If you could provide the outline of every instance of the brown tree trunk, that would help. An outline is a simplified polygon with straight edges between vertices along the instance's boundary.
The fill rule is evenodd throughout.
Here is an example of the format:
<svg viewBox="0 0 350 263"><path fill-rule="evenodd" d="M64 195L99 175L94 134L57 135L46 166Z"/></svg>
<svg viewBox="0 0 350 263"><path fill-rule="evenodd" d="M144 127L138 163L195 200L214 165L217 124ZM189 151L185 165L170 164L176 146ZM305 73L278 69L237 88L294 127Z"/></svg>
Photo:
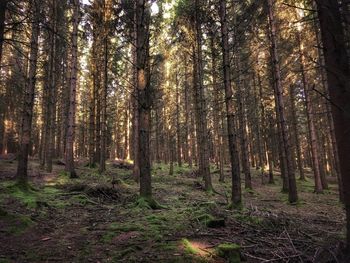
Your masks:
<svg viewBox="0 0 350 263"><path fill-rule="evenodd" d="M247 136L246 125L247 127L245 112L245 107L244 105L245 101L245 97L241 86L244 85L244 81L239 80L239 82L237 86L238 89L237 94L238 112L239 126L239 135L241 147L241 152L242 164L243 172L245 176L245 188L248 189L252 189L251 174L250 170L249 155Z"/></svg>
<svg viewBox="0 0 350 263"><path fill-rule="evenodd" d="M181 155L182 150L181 137L180 118L180 101L179 86L178 73L176 73L176 84L175 82L176 88L176 124L177 142L177 158L178 166L182 167L182 153Z"/></svg>
<svg viewBox="0 0 350 263"><path fill-rule="evenodd" d="M56 95L57 91L56 82L55 63L56 57L56 49L57 47L56 42L57 8L57 2L54 0L50 2L50 11L51 15L49 25L53 31L49 31L48 44L49 53L48 57L47 74L45 81L46 96L45 97L46 106L45 123L45 133L44 156L44 160L45 170L48 172L52 172L52 166L54 151L56 114Z"/></svg>
<svg viewBox="0 0 350 263"><path fill-rule="evenodd" d="M212 70L213 105L213 117L214 139L214 146L215 158L219 171L219 181L224 182L223 156L222 152L223 150L220 119L221 117L220 97L220 93L219 86L217 80L217 58L218 56L215 45L215 32L211 32L210 40L211 56L212 65L211 72Z"/></svg>
<svg viewBox="0 0 350 263"><path fill-rule="evenodd" d="M184 68L185 66L184 72L185 70L184 83L184 99L183 97L184 102L185 112L184 111L185 117L185 127L184 132L185 130L185 137L184 135L185 140L184 145L184 159L187 163L192 165L192 161L189 160L191 159L190 152L189 135L190 131L189 126L190 126L190 122L189 118L190 114L189 95L189 87L188 76L189 78L188 69L188 59L186 55L185 59L185 63Z"/></svg>
<svg viewBox="0 0 350 263"><path fill-rule="evenodd" d="M77 176L74 165L74 152L75 128L75 122L76 100L77 77L78 69L78 62L77 58L78 52L78 36L79 14L79 0L74 0L73 5L73 22L72 20L73 26L72 37L71 62L70 67L71 75L70 73L71 78L70 83L70 98L68 118L67 138L66 147L66 162L65 169L69 174L71 178L76 178Z"/></svg>
<svg viewBox="0 0 350 263"><path fill-rule="evenodd" d="M291 108L292 126L294 137L294 141L296 149L297 164L299 172L299 179L304 181L306 180L303 167L302 160L301 149L299 136L298 123L297 114L295 104L295 91L292 85L291 84L289 92Z"/></svg>
<svg viewBox="0 0 350 263"><path fill-rule="evenodd" d="M230 73L230 58L229 54L228 33L227 21L226 6L226 0L220 0L220 15L221 27L222 41L223 65L224 76L225 98L227 117L228 134L230 157L231 164L232 182L232 206L240 206L242 201L241 186L240 170L239 165L239 158L237 155L236 136L235 127L233 95L231 84Z"/></svg>
<svg viewBox="0 0 350 263"><path fill-rule="evenodd" d="M279 120L280 135L282 139L281 142L281 149L282 159L285 159L286 171L287 172L285 175L288 180L288 184L289 202L293 203L297 202L298 198L296 184L295 174L293 168L291 155L290 148L290 143L288 137L288 132L285 115L283 92L280 73L279 58L277 48L276 28L274 14L273 10L275 1L273 0L268 0L269 18L270 26L271 30L270 34L271 40L271 59L273 67L274 87L275 94L276 100L276 109Z"/></svg>
<svg viewBox="0 0 350 263"><path fill-rule="evenodd" d="M138 29L137 12L138 11L134 12L133 45L132 51L133 67L133 80L132 82L134 87L133 92L133 96L132 100L133 104L133 124L132 122L133 128L133 159L134 163L133 168L133 176L135 181L138 182L140 179L140 175L139 152L139 104L138 81L138 73L137 69L138 63L137 59L138 51L137 49L138 45L137 39ZM134 7L137 11L138 0L134 2Z"/></svg>
<svg viewBox="0 0 350 263"><path fill-rule="evenodd" d="M348 252L350 251L350 161L350 108L349 104L350 102L349 73L349 64L344 37L344 33L338 1L334 0L316 0L321 30L322 40L324 51L325 63L327 74L329 95L332 102L332 111L339 156L340 171L343 183L344 199L347 218L347 241L346 241Z"/></svg>
<svg viewBox="0 0 350 263"><path fill-rule="evenodd" d="M5 20L5 18L7 7L8 0L0 0L0 64L1 66L2 58L2 54L4 38Z"/></svg>
<svg viewBox="0 0 350 263"><path fill-rule="evenodd" d="M202 36L200 14L199 14L201 5L199 0L195 0L195 30L196 44L194 55L195 53L195 59L193 62L196 68L195 85L197 95L195 99L197 103L198 126L197 128L199 160L199 170L204 180L205 184L205 190L210 191L213 189L211 179L209 164L209 143L207 123L207 119L206 101L204 92L203 75L204 74L203 69L202 44Z"/></svg>
<svg viewBox="0 0 350 263"><path fill-rule="evenodd" d="M100 154L99 172L100 174L105 172L106 168L106 157L107 149L106 151L107 129L107 100L108 78L108 39L107 34L104 38L104 61L103 84L101 98L102 102L101 123L101 132L100 143L101 147ZM106 34L106 32L103 33Z"/></svg>
<svg viewBox="0 0 350 263"><path fill-rule="evenodd" d="M315 127L314 119L314 110L313 106L311 102L310 91L309 93L306 77L306 73L304 69L304 55L302 49L302 44L300 34L298 31L297 36L300 60L300 69L305 98L305 103L306 111L308 126L309 133L312 158L313 167L315 182L315 193L322 193L323 190L321 177L320 164L319 148L317 139L317 135Z"/></svg>
<svg viewBox="0 0 350 263"><path fill-rule="evenodd" d="M38 50L38 41L40 33L40 27L39 23L40 15L40 6L39 1L32 1L31 7L33 10L33 16L34 20L32 24L29 64L29 68L28 77L26 81L26 85L25 90L23 111L22 115L21 132L19 149L18 156L18 161L17 172L16 176L18 184L25 189L27 188L28 178L27 169L28 171L28 158L30 143L32 126L34 99L36 79L37 62Z"/></svg>
<svg viewBox="0 0 350 263"><path fill-rule="evenodd" d="M90 93L89 120L89 167L94 169L95 165L95 89L96 83L95 85L96 79L96 63L95 59L93 59L93 63L92 67L93 75L92 85ZM93 53L92 57L94 58L95 56L95 43L93 43L92 46L92 53Z"/></svg>
<svg viewBox="0 0 350 263"><path fill-rule="evenodd" d="M138 158L140 169L140 196L148 199L152 197L151 173L150 152L150 120L151 102L149 76L149 25L150 19L149 2L146 0L137 0L136 5L136 39L137 43L136 48L137 82L138 100L138 121L139 126L138 130L139 136L139 141Z"/></svg>

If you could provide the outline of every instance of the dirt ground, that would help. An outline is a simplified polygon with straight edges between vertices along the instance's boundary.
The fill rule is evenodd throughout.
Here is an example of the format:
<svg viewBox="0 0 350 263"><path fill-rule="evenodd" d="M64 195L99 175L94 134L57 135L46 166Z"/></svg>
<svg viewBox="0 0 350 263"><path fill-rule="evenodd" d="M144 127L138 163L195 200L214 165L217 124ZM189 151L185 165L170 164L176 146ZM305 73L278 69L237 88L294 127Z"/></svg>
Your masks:
<svg viewBox="0 0 350 263"><path fill-rule="evenodd" d="M229 199L231 186L228 170L226 183L218 183L218 175L214 168L212 173L214 188L219 194L207 193L201 189L202 181L187 167L175 167L173 176L168 175L169 167L163 164L155 164L153 168L153 192L156 201L161 205L161 209L150 209L145 201L138 198L138 185L132 179L131 170L114 168L112 163L108 163L106 174L102 176L97 173L97 169L91 169L80 165L77 170L80 179L70 180L63 171L65 166L54 164L54 171L50 174L41 170L37 161L30 161L30 176L32 188L25 194L14 185L16 162L11 160L0 160L0 262L253 262L346 262L338 256L345 234L345 217L342 205L338 201L336 182L332 177L329 190L322 194L313 194L313 181L309 177L307 182L297 181L300 201L295 205L288 204L287 195L281 192L281 179L276 175L274 185L262 184L258 171L252 168L253 178L253 190L243 190L244 204L241 210L229 210ZM218 246L234 246L238 256L234 259L219 253Z"/></svg>

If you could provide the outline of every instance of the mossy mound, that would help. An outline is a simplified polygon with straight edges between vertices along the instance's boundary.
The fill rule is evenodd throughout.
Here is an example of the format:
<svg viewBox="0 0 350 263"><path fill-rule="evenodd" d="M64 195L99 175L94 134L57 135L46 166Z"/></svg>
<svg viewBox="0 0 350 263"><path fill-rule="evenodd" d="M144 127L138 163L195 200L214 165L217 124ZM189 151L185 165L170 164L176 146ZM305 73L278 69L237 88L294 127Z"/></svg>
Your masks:
<svg viewBox="0 0 350 263"><path fill-rule="evenodd" d="M216 218L209 214L201 214L195 219L202 223L206 226L210 228L216 228L225 227L225 220L221 218Z"/></svg>
<svg viewBox="0 0 350 263"><path fill-rule="evenodd" d="M200 251L192 245L190 241L186 239L182 239L182 242L181 242L184 248L184 251L189 254L195 255L200 253Z"/></svg>
<svg viewBox="0 0 350 263"><path fill-rule="evenodd" d="M166 208L164 206L160 205L157 201L152 198L150 198L140 197L136 202L136 206L143 209L152 209L154 210Z"/></svg>
<svg viewBox="0 0 350 263"><path fill-rule="evenodd" d="M3 231L8 234L17 235L19 235L25 232L28 228L34 224L34 223L28 216L20 215L10 214L5 211L1 209L0 210L0 220L4 223L3 227L4 227Z"/></svg>
<svg viewBox="0 0 350 263"><path fill-rule="evenodd" d="M225 243L218 245L216 248L216 252L217 256L224 258L230 263L239 263L241 262L240 247L238 244L234 243Z"/></svg>

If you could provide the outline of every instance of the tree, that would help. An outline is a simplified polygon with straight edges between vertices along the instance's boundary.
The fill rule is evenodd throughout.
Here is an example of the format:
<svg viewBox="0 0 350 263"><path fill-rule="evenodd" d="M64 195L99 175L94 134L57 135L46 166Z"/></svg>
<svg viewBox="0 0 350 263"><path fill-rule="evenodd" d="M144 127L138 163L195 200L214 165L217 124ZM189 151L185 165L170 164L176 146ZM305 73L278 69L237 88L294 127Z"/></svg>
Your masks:
<svg viewBox="0 0 350 263"><path fill-rule="evenodd" d="M70 76L70 94L68 118L67 140L66 143L66 167L65 165L66 172L68 172L71 178L76 178L77 176L74 165L74 150L75 128L76 99L77 78L78 68L78 33L79 17L79 13L80 5L79 0L74 0L73 5L73 28L71 41L72 45L71 53Z"/></svg>
<svg viewBox="0 0 350 263"><path fill-rule="evenodd" d="M339 156L340 171L343 183L344 198L347 220L347 234L346 245L348 253L350 253L350 166L349 157L350 153L350 102L349 71L349 64L345 42L344 32L339 5L337 0L316 0L318 16L319 17L325 62L325 66L327 74L328 86L329 93L332 104L332 113L334 124Z"/></svg>
<svg viewBox="0 0 350 263"><path fill-rule="evenodd" d="M2 54L4 38L5 22L5 18L7 6L8 0L0 0L0 66L1 64L2 58Z"/></svg>
<svg viewBox="0 0 350 263"><path fill-rule="evenodd" d="M283 91L280 74L279 57L277 48L275 19L273 10L275 1L273 0L268 0L268 12L270 27L271 54L271 60L273 76L276 105L276 110L279 123L280 145L282 158L286 171L284 175L288 181L289 202L294 204L298 200L296 184L295 175L293 168L290 147L290 143L288 137L288 133L286 121L284 104Z"/></svg>
<svg viewBox="0 0 350 263"><path fill-rule="evenodd" d="M149 81L150 74L149 67L149 39L150 35L149 28L150 19L149 2L146 0L137 0L136 5L136 49L137 81L138 103L138 120L139 126L138 128L139 140L138 159L140 167L140 196L148 199L152 199L151 171L150 156L150 123L151 97Z"/></svg>
<svg viewBox="0 0 350 263"><path fill-rule="evenodd" d="M228 39L227 17L226 10L226 0L220 0L220 10L221 32L222 43L223 63L224 79L225 95L225 99L227 116L228 138L231 165L232 187L232 202L233 206L240 206L242 201L241 192L241 184L239 163L239 159L236 153L236 140L237 142L236 135L234 124L235 123L234 114L234 106L232 98L233 94L231 85L230 70L230 61Z"/></svg>
<svg viewBox="0 0 350 263"><path fill-rule="evenodd" d="M40 33L40 0L36 0L31 3L30 7L32 14L32 20L33 18L32 27L30 49L29 65L29 69L28 76L26 82L24 99L22 116L21 131L21 138L19 150L18 154L17 179L19 186L25 189L27 188L28 178L28 159L32 128L33 110L35 91L37 68L38 46L38 41Z"/></svg>

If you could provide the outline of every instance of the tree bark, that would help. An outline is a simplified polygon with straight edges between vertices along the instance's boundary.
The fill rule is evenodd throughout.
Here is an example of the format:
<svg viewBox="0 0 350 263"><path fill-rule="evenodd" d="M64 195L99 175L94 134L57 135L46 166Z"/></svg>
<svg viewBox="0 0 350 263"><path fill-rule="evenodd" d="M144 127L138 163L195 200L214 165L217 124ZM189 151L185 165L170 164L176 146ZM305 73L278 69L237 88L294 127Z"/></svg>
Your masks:
<svg viewBox="0 0 350 263"><path fill-rule="evenodd" d="M303 167L302 160L301 149L299 136L298 127L298 122L296 109L295 104L295 91L292 85L291 84L289 92L291 108L292 126L294 134L294 141L296 149L297 164L299 172L299 179L304 181L306 180Z"/></svg>
<svg viewBox="0 0 350 263"><path fill-rule="evenodd" d="M193 62L196 68L195 85L197 95L195 99L197 102L198 127L197 128L199 160L199 170L204 180L205 184L205 190L210 191L213 189L212 184L209 165L209 143L207 123L207 119L206 101L204 92L203 75L203 68L202 45L202 34L200 16L199 12L201 7L200 0L195 0L195 35L196 39L195 48L195 59Z"/></svg>
<svg viewBox="0 0 350 263"><path fill-rule="evenodd" d="M343 183L344 199L347 218L347 240L346 242L348 253L350 252L350 161L350 101L349 72L349 64L345 42L344 38L344 34L339 5L337 0L316 0L318 14L320 23L326 70L327 74L329 95L332 102L332 112L339 155L340 171Z"/></svg>
<svg viewBox="0 0 350 263"><path fill-rule="evenodd" d="M176 124L177 142L177 158L178 166L182 167L182 149L183 151L181 144L181 137L180 118L180 101L179 86L178 73L176 73L176 84L175 82L176 88Z"/></svg>
<svg viewBox="0 0 350 263"><path fill-rule="evenodd" d="M132 53L133 65L133 78L132 82L134 87L133 92L133 96L132 100L133 104L133 124L132 122L133 128L133 159L134 163L133 168L133 176L135 181L138 182L140 179L140 175L139 152L139 102L138 85L137 52L137 44L138 46L137 39L138 30L137 11L137 1L134 2L134 7L136 11L134 12L133 43Z"/></svg>
<svg viewBox="0 0 350 263"><path fill-rule="evenodd" d="M227 23L226 4L226 0L220 0L220 14L222 42L223 64L224 77L225 97L227 116L228 135L231 166L232 184L232 195L231 199L233 206L240 206L242 201L241 186L241 182L239 164L239 158L237 154L236 138L234 113L233 94L231 85L230 72L230 58L229 54L228 31Z"/></svg>
<svg viewBox="0 0 350 263"><path fill-rule="evenodd" d="M275 91L276 105L277 116L279 120L280 135L282 139L281 142L281 149L282 159L285 159L286 171L287 173L284 175L287 177L288 183L289 202L293 203L297 202L298 198L296 185L295 174L293 168L291 155L290 148L290 143L288 137L288 133L285 115L283 92L280 73L279 58L277 47L276 28L274 14L273 10L275 1L273 0L268 0L269 19L271 31L270 33L271 41L271 59L273 67L274 91Z"/></svg>
<svg viewBox="0 0 350 263"><path fill-rule="evenodd" d="M107 132L107 101L108 79L108 41L107 32L104 32L105 36L104 37L104 62L103 83L102 92L101 96L102 102L101 126L101 130L100 145L101 145L100 158L99 172L100 174L105 172L106 168L106 158L107 152L106 148Z"/></svg>
<svg viewBox="0 0 350 263"><path fill-rule="evenodd" d="M66 164L65 169L69 174L71 178L76 178L77 176L74 165L74 151L75 129L75 122L76 100L77 77L78 69L77 70L78 62L77 58L78 52L78 36L79 14L79 4L80 6L79 0L74 0L73 5L73 20L72 43L70 71L71 71L70 90L70 100L68 118L67 138L66 147Z"/></svg>
<svg viewBox="0 0 350 263"><path fill-rule="evenodd" d="M137 43L136 48L137 81L138 101L138 115L139 127L138 131L139 137L139 142L138 157L140 169L140 196L146 198L152 198L151 172L150 153L150 122L151 100L149 77L149 21L150 17L149 4L148 0L137 0L136 5L136 39Z"/></svg>
<svg viewBox="0 0 350 263"><path fill-rule="evenodd" d="M211 70L212 72L213 106L213 117L214 139L214 151L216 163L219 170L219 181L224 182L224 177L223 156L223 149L222 140L220 119L221 117L220 97L220 92L218 83L217 78L217 56L218 56L215 45L215 38L216 32L211 32L210 40L211 56L212 66Z"/></svg>
<svg viewBox="0 0 350 263"><path fill-rule="evenodd" d="M0 65L1 67L2 57L3 44L4 38L5 21L7 6L8 0L0 0Z"/></svg>
<svg viewBox="0 0 350 263"><path fill-rule="evenodd" d="M18 156L18 160L17 173L16 175L18 184L22 187L26 188L28 181L28 158L30 143L32 127L33 112L36 77L37 64L38 50L38 41L40 33L40 20L39 22L40 14L40 5L39 1L32 1L31 6L33 13L33 18L31 38L28 77L26 81L23 110L22 115L21 132L19 149Z"/></svg>

